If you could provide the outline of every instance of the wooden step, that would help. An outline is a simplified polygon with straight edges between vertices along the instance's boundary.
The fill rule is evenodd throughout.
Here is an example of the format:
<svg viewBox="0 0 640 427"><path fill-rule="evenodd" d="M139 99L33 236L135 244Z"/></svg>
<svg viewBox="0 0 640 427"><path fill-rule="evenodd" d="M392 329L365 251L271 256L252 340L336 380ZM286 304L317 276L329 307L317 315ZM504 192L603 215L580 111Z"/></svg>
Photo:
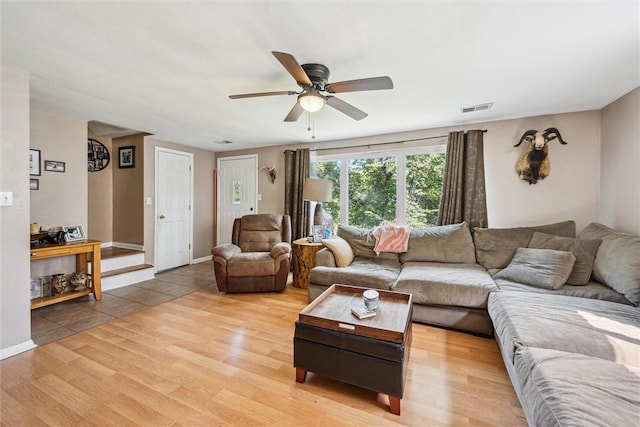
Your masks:
<svg viewBox="0 0 640 427"><path fill-rule="evenodd" d="M101 277L104 278L122 274L129 273L149 268L153 268L153 265L147 264L139 264L141 265L136 265L128 267L112 270L106 272L102 272Z"/></svg>
<svg viewBox="0 0 640 427"><path fill-rule="evenodd" d="M145 252L143 251L135 250L116 247L107 247L105 248L101 248L101 256L102 260L134 255L140 254Z"/></svg>

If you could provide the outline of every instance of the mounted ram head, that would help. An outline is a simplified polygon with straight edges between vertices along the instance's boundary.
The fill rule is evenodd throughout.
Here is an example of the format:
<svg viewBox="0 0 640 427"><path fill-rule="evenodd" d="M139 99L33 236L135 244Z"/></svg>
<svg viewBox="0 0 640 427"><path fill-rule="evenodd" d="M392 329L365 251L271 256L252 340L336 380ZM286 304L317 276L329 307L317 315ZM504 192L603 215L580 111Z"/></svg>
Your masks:
<svg viewBox="0 0 640 427"><path fill-rule="evenodd" d="M518 147L523 141L527 141L530 145L527 150L516 162L515 169L521 179L526 181L530 184L535 184L549 175L550 171L550 164L548 156L548 143L557 138L562 145L568 144L563 139L559 131L555 128L548 128L543 131L531 130L527 130L522 136L519 141L514 147Z"/></svg>

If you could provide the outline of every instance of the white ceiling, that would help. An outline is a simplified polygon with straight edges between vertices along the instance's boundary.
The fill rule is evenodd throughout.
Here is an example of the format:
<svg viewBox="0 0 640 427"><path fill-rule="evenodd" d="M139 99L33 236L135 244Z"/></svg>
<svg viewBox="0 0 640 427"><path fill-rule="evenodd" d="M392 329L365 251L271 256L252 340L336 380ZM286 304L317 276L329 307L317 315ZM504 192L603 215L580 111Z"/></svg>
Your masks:
<svg viewBox="0 0 640 427"><path fill-rule="evenodd" d="M639 1L562 2L538 1L470 2L325 1L77 2L17 2L1 0L2 65L20 67L30 73L32 107L148 132L163 140L218 151L311 141L306 114L293 124L282 121L295 102L295 95L229 100L229 94L300 89L270 51L290 52L301 63L316 62L331 68L331 82L386 75L393 79L394 90L338 94L340 98L367 112L370 116L358 122L327 106L314 115L316 142L534 115L598 109L640 85ZM494 105L489 111L461 114L461 107L493 101ZM218 145L215 141L230 140L234 144Z"/></svg>

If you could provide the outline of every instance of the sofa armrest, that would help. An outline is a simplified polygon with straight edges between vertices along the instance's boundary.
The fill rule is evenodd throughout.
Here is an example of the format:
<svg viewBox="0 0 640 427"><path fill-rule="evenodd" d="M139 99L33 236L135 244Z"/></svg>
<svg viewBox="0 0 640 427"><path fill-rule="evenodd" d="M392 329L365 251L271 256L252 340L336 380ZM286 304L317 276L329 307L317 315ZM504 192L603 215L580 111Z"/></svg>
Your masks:
<svg viewBox="0 0 640 427"><path fill-rule="evenodd" d="M328 248L323 248L315 254L315 266L335 267L337 266L335 258L332 252Z"/></svg>
<svg viewBox="0 0 640 427"><path fill-rule="evenodd" d="M227 261L232 257L237 254L241 253L241 248L233 244L222 244L212 248L211 252L214 257L220 257Z"/></svg>
<svg viewBox="0 0 640 427"><path fill-rule="evenodd" d="M279 256L285 254L289 254L291 251L291 246L289 243L285 242L280 242L273 247L270 252L271 258L275 259Z"/></svg>

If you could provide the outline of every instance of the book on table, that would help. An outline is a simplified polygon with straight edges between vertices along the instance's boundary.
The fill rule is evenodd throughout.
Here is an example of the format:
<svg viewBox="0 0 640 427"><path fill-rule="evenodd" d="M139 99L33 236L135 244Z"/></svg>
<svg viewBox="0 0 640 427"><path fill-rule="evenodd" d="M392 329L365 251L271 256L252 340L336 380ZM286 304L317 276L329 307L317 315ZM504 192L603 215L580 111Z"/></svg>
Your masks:
<svg viewBox="0 0 640 427"><path fill-rule="evenodd" d="M352 307L351 310L352 314L358 318L359 319L364 319L376 316L376 312L365 307Z"/></svg>

